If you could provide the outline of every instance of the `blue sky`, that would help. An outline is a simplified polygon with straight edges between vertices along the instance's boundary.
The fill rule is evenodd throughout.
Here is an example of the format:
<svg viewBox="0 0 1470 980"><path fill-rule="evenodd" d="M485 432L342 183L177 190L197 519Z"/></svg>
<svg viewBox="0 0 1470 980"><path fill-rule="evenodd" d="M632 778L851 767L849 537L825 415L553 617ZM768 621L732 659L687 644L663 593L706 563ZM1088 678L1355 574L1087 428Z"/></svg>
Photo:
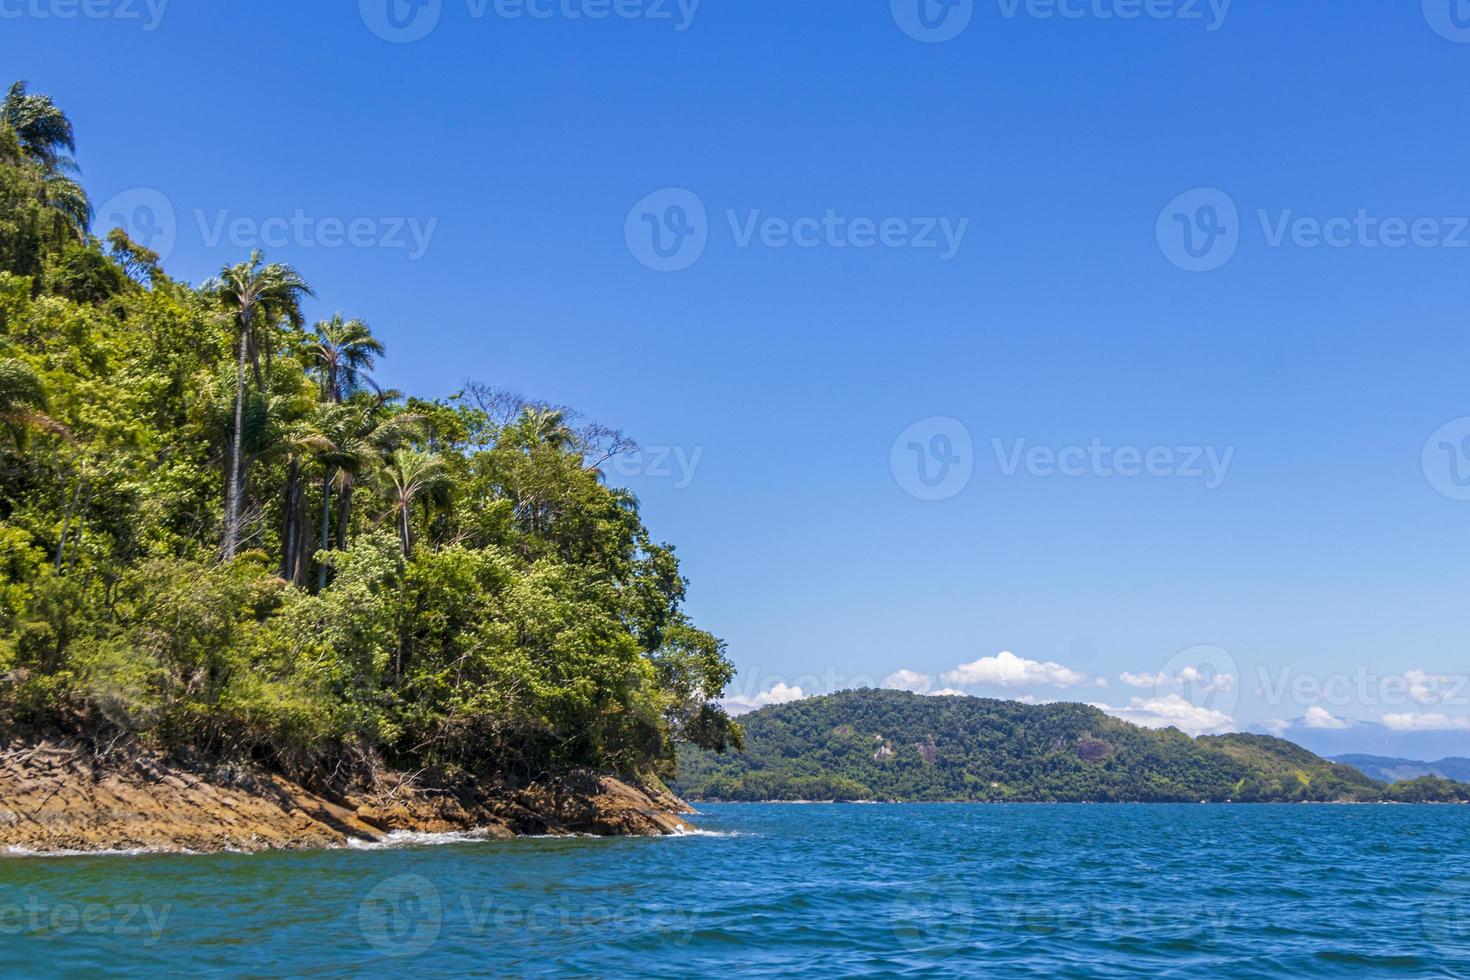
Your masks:
<svg viewBox="0 0 1470 980"><path fill-rule="evenodd" d="M350 3L148 4L143 0L5 0L0 39L8 72L55 96L76 122L85 179L101 210L163 235L174 275L197 282L262 241L313 280L322 316L338 309L368 319L390 347L382 380L418 392L449 395L470 377L574 406L655 449L625 469L656 534L680 546L697 621L728 639L744 703L887 679L921 688L1102 703L1144 721L1174 716L1194 728L1263 726L1360 748L1470 754L1467 543L1470 421L1470 200L1463 167L1470 124L1470 33L1445 0L1425 4L962 0L952 11L921 1L436 0ZM1190 665L1232 676L1232 690L1190 680Z"/></svg>

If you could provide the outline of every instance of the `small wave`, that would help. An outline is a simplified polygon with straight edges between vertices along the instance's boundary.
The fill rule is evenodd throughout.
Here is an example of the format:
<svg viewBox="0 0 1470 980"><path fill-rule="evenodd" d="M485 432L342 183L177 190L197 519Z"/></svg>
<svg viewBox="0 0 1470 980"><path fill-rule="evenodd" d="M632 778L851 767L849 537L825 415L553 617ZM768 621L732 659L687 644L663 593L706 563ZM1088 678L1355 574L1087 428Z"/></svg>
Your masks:
<svg viewBox="0 0 1470 980"><path fill-rule="evenodd" d="M351 850L380 850L413 847L426 847L468 843L483 843L493 839L483 832L470 831L466 832L425 832L397 831L375 840L349 839L344 847Z"/></svg>
<svg viewBox="0 0 1470 980"><path fill-rule="evenodd" d="M122 849L79 850L73 849L51 850L34 849L11 845L4 850L5 856L20 858L68 858L91 857L131 857L151 855L196 855L201 852L179 848L151 848L145 847Z"/></svg>
<svg viewBox="0 0 1470 980"><path fill-rule="evenodd" d="M677 838L696 837L731 838L755 836L749 832L729 831L720 831L692 827L685 829L677 829L665 836Z"/></svg>

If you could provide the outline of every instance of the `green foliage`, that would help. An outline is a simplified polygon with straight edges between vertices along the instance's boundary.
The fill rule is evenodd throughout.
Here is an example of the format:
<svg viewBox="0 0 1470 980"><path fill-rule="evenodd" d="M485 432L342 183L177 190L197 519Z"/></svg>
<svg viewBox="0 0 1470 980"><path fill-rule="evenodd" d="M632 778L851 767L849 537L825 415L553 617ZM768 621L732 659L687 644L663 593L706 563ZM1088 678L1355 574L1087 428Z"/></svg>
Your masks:
<svg viewBox="0 0 1470 980"><path fill-rule="evenodd" d="M62 208L57 179L75 171L71 125L49 99L13 87L0 120L0 726L86 726L180 750L262 759L296 775L328 775L346 759L376 756L401 767L525 774L577 766L670 774L680 739L718 748L738 741L739 730L716 704L732 674L722 643L684 617L685 585L672 549L653 542L629 493L605 485L597 468L609 429L576 430L567 411L527 405L502 418L461 398L426 402L379 390L370 374L385 351L363 321L339 316L306 330L298 301L310 291L299 273L254 254L199 290L170 280L155 255L114 230L103 242L79 233L76 201Z"/></svg>
<svg viewBox="0 0 1470 980"><path fill-rule="evenodd" d="M744 718L745 750L722 756L693 746L681 751L677 791L691 799L754 800L836 799L859 800L1031 802L1288 802L1397 799L1419 793L1466 797L1470 787L1451 784L1389 790L1348 766L1328 762L1291 743L1266 736L1231 735L1193 739L1175 729L1156 731L1136 727L1082 704L1029 705L968 697L925 697L897 691L861 690L765 708Z"/></svg>

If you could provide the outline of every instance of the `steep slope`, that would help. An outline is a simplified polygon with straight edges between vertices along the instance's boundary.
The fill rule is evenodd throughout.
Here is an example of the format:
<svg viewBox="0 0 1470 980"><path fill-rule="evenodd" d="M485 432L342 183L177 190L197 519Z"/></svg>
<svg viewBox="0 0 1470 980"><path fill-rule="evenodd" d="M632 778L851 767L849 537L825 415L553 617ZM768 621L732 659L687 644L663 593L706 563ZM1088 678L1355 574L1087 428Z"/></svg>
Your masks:
<svg viewBox="0 0 1470 980"><path fill-rule="evenodd" d="M677 793L694 800L780 800L813 799L944 801L1135 801L1139 802L1379 800L1385 788L1353 768L1327 761L1289 742L1264 736L1244 735L1192 738L1176 730L1155 731L1134 726L1084 704L1033 705L967 697L925 697L897 691L856 690L763 709L745 717L746 750L722 756L692 748L682 752Z"/></svg>

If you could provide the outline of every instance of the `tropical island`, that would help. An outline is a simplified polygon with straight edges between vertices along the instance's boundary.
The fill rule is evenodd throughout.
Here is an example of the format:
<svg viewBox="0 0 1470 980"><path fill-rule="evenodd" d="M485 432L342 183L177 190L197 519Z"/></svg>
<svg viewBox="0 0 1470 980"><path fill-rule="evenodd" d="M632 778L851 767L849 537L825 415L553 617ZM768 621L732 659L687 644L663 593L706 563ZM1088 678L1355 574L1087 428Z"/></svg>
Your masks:
<svg viewBox="0 0 1470 980"><path fill-rule="evenodd" d="M1177 729L1154 730L1132 725L1085 704L1035 705L962 696L925 696L899 691L864 689L766 707L743 717L745 748L722 755L691 746L681 752L677 793L695 801L1082 802L1279 802L1470 802L1470 786L1430 775L1387 785L1348 765L1327 761L1290 742L1264 735L1234 734L1193 738Z"/></svg>
<svg viewBox="0 0 1470 980"><path fill-rule="evenodd" d="M301 304L314 293L302 273L254 253L197 287L170 278L156 254L117 229L99 240L76 162L73 125L53 100L15 83L0 109L0 849L177 845L200 849L307 846L404 830L481 829L498 833L650 833L680 829L679 805L661 789L681 741L717 751L739 741L739 729L717 702L733 673L722 642L684 615L686 584L673 548L651 538L632 493L608 485L601 468L633 442L568 410L476 383L445 399L381 389L372 376L386 349L365 320L344 314L307 324Z"/></svg>

